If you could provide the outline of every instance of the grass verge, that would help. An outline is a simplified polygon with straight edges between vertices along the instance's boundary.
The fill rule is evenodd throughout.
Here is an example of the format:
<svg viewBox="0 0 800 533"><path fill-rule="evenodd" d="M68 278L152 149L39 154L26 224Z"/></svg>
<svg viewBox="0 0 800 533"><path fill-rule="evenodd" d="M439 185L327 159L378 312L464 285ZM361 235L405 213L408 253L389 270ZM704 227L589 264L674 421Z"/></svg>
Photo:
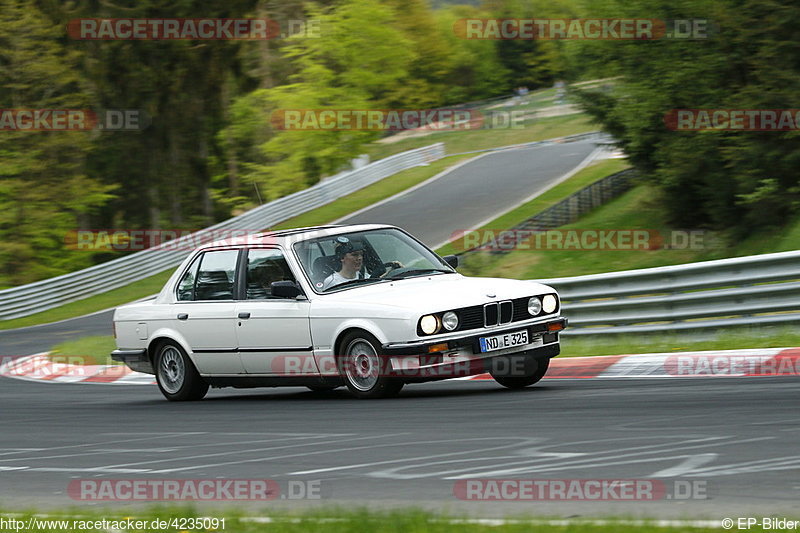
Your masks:
<svg viewBox="0 0 800 533"><path fill-rule="evenodd" d="M115 341L112 335L106 336L93 336L81 337L69 340L54 346L50 351L51 357L60 362L74 362L74 364L95 365L121 364L111 359L110 354L116 347Z"/></svg>
<svg viewBox="0 0 800 533"><path fill-rule="evenodd" d="M484 253L472 254L465 259L462 271L471 275L478 273L484 276L523 279L539 279L654 267L766 253L794 250L800 248L800 216L779 229L764 230L742 241L730 241L725 234L704 232L696 245L683 248L631 249L580 249L561 246L519 249L503 255ZM564 236L568 230L649 230L651 236L659 236L667 242L678 229L670 226L659 202L657 192L648 185L639 185L621 196L587 214L574 223L560 227L558 231Z"/></svg>
<svg viewBox="0 0 800 533"><path fill-rule="evenodd" d="M446 153L451 154L499 147L559 137L598 130L597 125L592 123L590 118L583 113L538 119L528 124L523 128L491 129L483 129L443 132L417 137L408 138L392 143L372 143L366 147L366 152L374 160L380 159L405 151L440 142L445 144Z"/></svg>
<svg viewBox="0 0 800 533"><path fill-rule="evenodd" d="M212 517L225 520L224 527L213 528L208 531L235 531L239 533L289 533L313 531L317 533L347 533L352 532L395 533L401 531L407 533L526 533L535 532L562 533L648 533L690 530L694 533L719 532L719 528L694 524L690 527L676 520L673 524L646 520L590 519L552 520L522 517L499 521L482 521L444 515L415 509L391 511L370 511L365 508L354 511L344 511L336 509L310 511L301 515L270 511L268 518L248 518L240 512L215 513L190 507L156 507L145 511L104 510L82 510L62 513L52 512L45 516L32 512L14 513L13 519L34 527L25 531L40 532L49 531L82 532L95 529L80 521L116 521L114 529L130 531L180 531L174 527L157 528L150 525L156 520L186 519L192 517ZM139 529L124 525L128 520L144 522ZM758 523L748 531L764 531Z"/></svg>

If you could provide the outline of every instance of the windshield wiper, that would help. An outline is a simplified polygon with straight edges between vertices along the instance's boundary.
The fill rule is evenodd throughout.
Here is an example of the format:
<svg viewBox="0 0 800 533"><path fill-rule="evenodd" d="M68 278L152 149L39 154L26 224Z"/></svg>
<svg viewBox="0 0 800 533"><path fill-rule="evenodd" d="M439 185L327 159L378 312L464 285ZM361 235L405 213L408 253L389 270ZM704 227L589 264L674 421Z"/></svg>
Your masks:
<svg viewBox="0 0 800 533"><path fill-rule="evenodd" d="M354 284L369 282L378 282L383 281L383 278L362 278L356 279L351 280L338 284L334 285L323 291L323 292L327 292L333 289L335 289L349 285Z"/></svg>
<svg viewBox="0 0 800 533"><path fill-rule="evenodd" d="M454 271L445 269L437 268L429 268L425 269L415 269L406 271L393 276L388 276L383 279L397 280L412 276L423 275L427 273L443 273L447 274L454 273Z"/></svg>

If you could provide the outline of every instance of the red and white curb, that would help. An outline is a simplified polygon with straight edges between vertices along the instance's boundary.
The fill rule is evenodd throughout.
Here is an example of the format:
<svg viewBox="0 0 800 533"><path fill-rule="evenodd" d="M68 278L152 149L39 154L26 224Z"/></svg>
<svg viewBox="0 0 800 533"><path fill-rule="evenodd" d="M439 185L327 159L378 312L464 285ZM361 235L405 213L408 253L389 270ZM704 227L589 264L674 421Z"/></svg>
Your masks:
<svg viewBox="0 0 800 533"><path fill-rule="evenodd" d="M123 365L85 365L54 362L46 353L17 358L0 365L0 376L24 380L57 383L86 383L126 385L133 384L155 384L155 379L152 375L135 372Z"/></svg>
<svg viewBox="0 0 800 533"><path fill-rule="evenodd" d="M546 379L625 378L720 377L793 376L800 376L800 348L770 348L715 351L685 352L562 358L556 358L551 361ZM54 362L45 353L13 359L0 366L0 376L25 380L58 383L92 383L126 385L150 385L155 383L154 376L133 371L123 365L82 365ZM458 379L465 380L491 380L489 373Z"/></svg>
<svg viewBox="0 0 800 533"><path fill-rule="evenodd" d="M545 378L644 378L699 377L743 377L793 375L800 376L800 348L772 348L768 349L752 349L662 353L564 358L552 359ZM492 379L488 373L464 378L470 380L483 380Z"/></svg>

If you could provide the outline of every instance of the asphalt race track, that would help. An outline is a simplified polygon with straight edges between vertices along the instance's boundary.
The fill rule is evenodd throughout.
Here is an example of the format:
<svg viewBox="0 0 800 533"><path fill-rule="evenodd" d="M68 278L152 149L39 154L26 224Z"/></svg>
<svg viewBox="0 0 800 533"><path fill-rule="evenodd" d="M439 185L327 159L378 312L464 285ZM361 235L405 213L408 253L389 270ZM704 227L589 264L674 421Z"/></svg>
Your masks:
<svg viewBox="0 0 800 533"><path fill-rule="evenodd" d="M176 404L163 400L154 386L57 385L0 379L0 477L0 498L9 506L97 505L68 498L67 485L74 479L272 479L286 492L289 482L314 481L322 499L234 505L267 515L270 509L314 505L419 506L484 517L503 515L595 516L602 515L721 519L727 516L793 515L800 495L796 378L702 378L659 380L548 380L522 391L508 391L491 382L457 381L408 386L398 398L379 401L354 400L343 390L318 394L302 389L213 390L203 402ZM676 480L685 486L697 482L696 499L616 502L579 501L557 502L486 501L466 502L454 497L454 484L470 478L660 480L671 497ZM205 513L230 503L200 504Z"/></svg>
<svg viewBox="0 0 800 533"><path fill-rule="evenodd" d="M394 197L376 208L364 211L339 223L387 223L403 227L430 246L435 246L447 240L456 230L473 228L496 213L502 213L553 182L574 168L597 147L597 139L570 143L534 145L530 147L491 153L464 165L430 184L403 195ZM112 310L100 313L57 323L16 330L0 331L0 356L17 356L45 352L53 346L70 338L99 335L111 335Z"/></svg>

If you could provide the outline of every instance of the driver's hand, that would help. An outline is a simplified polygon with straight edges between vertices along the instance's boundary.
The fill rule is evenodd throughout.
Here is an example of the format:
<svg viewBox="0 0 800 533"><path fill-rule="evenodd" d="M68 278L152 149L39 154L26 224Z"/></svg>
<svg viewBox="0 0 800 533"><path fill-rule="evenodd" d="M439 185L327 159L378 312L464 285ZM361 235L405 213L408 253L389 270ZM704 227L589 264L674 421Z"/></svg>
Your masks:
<svg viewBox="0 0 800 533"><path fill-rule="evenodd" d="M395 269L404 268L404 266L401 262L397 261L392 261L385 264L391 269Z"/></svg>

